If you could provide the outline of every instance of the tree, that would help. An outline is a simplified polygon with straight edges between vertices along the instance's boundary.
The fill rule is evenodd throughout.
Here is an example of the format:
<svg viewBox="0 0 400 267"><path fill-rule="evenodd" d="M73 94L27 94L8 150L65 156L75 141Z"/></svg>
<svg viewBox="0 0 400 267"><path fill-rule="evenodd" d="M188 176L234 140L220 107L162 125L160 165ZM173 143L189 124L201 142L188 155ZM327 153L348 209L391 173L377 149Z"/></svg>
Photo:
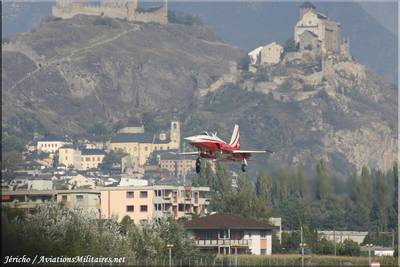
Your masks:
<svg viewBox="0 0 400 267"><path fill-rule="evenodd" d="M317 163L316 168L316 196L319 200L327 198L328 196L332 194L332 183L330 175L328 172L327 167L325 162L322 159Z"/></svg>
<svg viewBox="0 0 400 267"><path fill-rule="evenodd" d="M359 256L360 254L360 246L354 241L349 239L345 239L343 243L339 244L338 249L338 255L351 256Z"/></svg>
<svg viewBox="0 0 400 267"><path fill-rule="evenodd" d="M270 177L269 177L267 173L261 171L257 177L256 184L255 189L256 187L256 192L257 196L263 200L269 205L271 205L272 182Z"/></svg>
<svg viewBox="0 0 400 267"><path fill-rule="evenodd" d="M110 170L114 164L121 164L121 162L122 158L129 155L121 150L117 150L117 151L112 150L105 156L102 162L99 167L103 171L110 171Z"/></svg>

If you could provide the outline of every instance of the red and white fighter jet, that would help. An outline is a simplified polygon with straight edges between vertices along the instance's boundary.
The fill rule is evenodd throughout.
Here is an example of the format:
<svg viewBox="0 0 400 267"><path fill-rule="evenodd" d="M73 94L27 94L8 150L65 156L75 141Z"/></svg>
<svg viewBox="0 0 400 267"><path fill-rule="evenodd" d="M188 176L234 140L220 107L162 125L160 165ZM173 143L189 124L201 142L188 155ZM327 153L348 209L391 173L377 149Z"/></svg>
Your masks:
<svg viewBox="0 0 400 267"><path fill-rule="evenodd" d="M173 153L179 155L197 155L198 157L196 161L196 172L200 173L201 159L209 159L219 161L242 161L242 171L245 172L247 165L247 161L253 154L266 153L275 153L270 150L240 150L240 143L239 126L235 125L229 144L217 137L216 133L212 135L206 132L196 135L184 138L187 142L198 150L197 152L191 152Z"/></svg>

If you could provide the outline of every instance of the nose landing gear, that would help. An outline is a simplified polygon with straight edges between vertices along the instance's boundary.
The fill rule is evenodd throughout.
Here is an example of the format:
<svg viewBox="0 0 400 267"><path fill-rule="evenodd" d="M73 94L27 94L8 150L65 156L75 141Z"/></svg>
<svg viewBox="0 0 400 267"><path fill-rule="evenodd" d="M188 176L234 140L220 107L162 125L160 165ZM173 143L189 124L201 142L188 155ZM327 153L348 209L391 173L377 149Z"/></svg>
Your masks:
<svg viewBox="0 0 400 267"><path fill-rule="evenodd" d="M196 160L196 172L197 174L200 173L201 169L201 160L199 156Z"/></svg>

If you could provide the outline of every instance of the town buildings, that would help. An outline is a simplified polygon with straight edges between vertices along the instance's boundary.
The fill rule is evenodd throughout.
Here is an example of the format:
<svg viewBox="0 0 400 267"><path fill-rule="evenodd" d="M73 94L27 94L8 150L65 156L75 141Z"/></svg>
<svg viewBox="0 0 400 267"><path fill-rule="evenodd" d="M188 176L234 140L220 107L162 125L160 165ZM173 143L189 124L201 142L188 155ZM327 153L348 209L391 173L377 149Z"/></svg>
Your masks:
<svg viewBox="0 0 400 267"><path fill-rule="evenodd" d="M87 188L82 188L67 190L24 190L14 191L2 190L1 195L1 204L13 208L20 208L27 211L33 210L36 206L56 202L67 208L79 208L95 214L99 218L110 219L115 216L119 220L128 215L135 223L144 223L156 219L160 219L170 216L176 219L183 218L190 218L194 215L200 216L206 214L210 199L209 194L209 187L192 187L165 185L153 185L151 186L107 187L98 187L93 189Z"/></svg>
<svg viewBox="0 0 400 267"><path fill-rule="evenodd" d="M257 255L271 255L272 251L272 235L275 228L271 225L267 223L263 223L252 219L248 219L234 214L216 214L202 217L185 222L184 228L195 238L196 245L202 252L209 252L221 254L235 254L237 249L237 254L245 254L249 253Z"/></svg>
<svg viewBox="0 0 400 267"><path fill-rule="evenodd" d="M346 239L351 240L359 244L363 242L365 237L367 236L368 232L352 231L341 231L343 230L335 231L325 231L319 230L317 231L318 239L320 239L324 238L330 241L334 241L337 243L341 243L345 241Z"/></svg>
<svg viewBox="0 0 400 267"><path fill-rule="evenodd" d="M111 139L108 149L117 151L120 150L130 155L135 158L138 158L139 165L142 166L148 161L153 151L162 151L175 149L179 150L180 146L180 125L179 121L175 121L171 121L170 129L169 133L162 131L158 134L153 134L153 135L142 132L138 132L138 127L128 127L132 129L131 130L124 128L123 133L118 133Z"/></svg>
<svg viewBox="0 0 400 267"><path fill-rule="evenodd" d="M58 164L67 167L71 167L77 170L82 170L97 169L102 162L105 156L105 151L98 149L81 149L75 148L71 145L67 145L59 148L59 153Z"/></svg>

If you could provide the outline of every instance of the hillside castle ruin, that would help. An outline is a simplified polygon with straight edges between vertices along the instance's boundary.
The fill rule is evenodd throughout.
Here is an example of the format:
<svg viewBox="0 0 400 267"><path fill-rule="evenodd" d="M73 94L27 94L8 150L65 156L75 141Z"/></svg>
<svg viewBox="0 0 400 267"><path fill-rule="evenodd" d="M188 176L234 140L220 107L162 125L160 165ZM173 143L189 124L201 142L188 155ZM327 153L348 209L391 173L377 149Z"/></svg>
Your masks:
<svg viewBox="0 0 400 267"><path fill-rule="evenodd" d="M52 15L64 19L68 19L79 14L87 15L104 16L114 18L127 19L125 20L131 21L146 22L144 23L152 22L162 24L168 24L168 0L162 0L162 7L152 8L145 10L141 9L138 4L138 0L103 0L99 3L92 3L79 0L57 0L56 4L52 9Z"/></svg>

